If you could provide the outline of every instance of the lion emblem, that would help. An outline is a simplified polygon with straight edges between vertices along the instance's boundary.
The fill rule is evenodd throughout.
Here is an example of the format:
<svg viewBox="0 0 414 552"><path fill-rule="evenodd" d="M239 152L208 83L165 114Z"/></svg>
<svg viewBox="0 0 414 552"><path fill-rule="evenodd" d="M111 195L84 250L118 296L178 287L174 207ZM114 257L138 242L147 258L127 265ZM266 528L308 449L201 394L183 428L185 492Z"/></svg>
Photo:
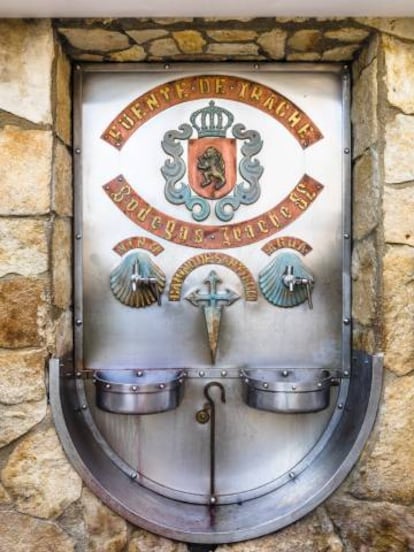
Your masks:
<svg viewBox="0 0 414 552"><path fill-rule="evenodd" d="M223 157L220 151L211 145L205 150L203 154L198 157L197 169L203 174L203 179L200 185L204 188L210 185L214 185L214 189L217 190L221 189L226 183L225 174L225 165Z"/></svg>

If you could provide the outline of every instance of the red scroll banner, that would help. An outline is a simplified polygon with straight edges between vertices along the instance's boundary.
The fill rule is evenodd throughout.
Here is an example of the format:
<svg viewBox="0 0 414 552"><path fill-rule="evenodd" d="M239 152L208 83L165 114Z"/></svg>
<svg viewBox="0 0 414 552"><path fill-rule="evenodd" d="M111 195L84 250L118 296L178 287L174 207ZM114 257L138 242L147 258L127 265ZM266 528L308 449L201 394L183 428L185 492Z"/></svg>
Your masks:
<svg viewBox="0 0 414 552"><path fill-rule="evenodd" d="M291 223L307 210L323 189L323 185L311 177L305 174L289 194L273 208L254 218L238 223L226 225L206 226L180 220L164 213L147 203L131 186L121 174L102 187L116 206L132 221L144 230L165 240L189 247L205 249L225 249L249 245L270 237Z"/></svg>
<svg viewBox="0 0 414 552"><path fill-rule="evenodd" d="M296 105L284 96L265 85L236 76L218 75L201 75L182 78L157 86L134 100L121 112L116 116L103 133L101 138L113 146L120 150L131 136L135 132L146 122L163 111L175 105L195 100L204 99L209 100L213 98L237 101L251 106L258 109L272 117L286 128L300 144L303 149L307 148L323 138L322 133L308 116Z"/></svg>

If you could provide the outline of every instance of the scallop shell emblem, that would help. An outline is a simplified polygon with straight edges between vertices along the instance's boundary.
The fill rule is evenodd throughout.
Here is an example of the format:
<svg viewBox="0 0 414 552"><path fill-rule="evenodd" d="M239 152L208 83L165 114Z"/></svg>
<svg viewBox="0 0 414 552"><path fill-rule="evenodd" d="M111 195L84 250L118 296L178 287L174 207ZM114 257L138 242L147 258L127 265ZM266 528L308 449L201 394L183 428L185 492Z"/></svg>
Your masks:
<svg viewBox="0 0 414 552"><path fill-rule="evenodd" d="M273 259L259 274L259 287L264 297L273 305L286 308L294 307L306 301L307 299L307 291L305 286L301 285L295 286L294 291L290 291L283 281L283 277L286 273L287 267L292 266L294 275L300 278L306 278L313 281L313 276L305 267L297 253L283 252Z"/></svg>
<svg viewBox="0 0 414 552"><path fill-rule="evenodd" d="M156 265L148 254L144 252L133 250L127 254L116 268L111 271L109 280L111 289L116 299L126 306L137 308L141 308L149 306L157 302L165 287L166 281L166 277L163 271ZM138 281L134 286L137 274L143 282Z"/></svg>

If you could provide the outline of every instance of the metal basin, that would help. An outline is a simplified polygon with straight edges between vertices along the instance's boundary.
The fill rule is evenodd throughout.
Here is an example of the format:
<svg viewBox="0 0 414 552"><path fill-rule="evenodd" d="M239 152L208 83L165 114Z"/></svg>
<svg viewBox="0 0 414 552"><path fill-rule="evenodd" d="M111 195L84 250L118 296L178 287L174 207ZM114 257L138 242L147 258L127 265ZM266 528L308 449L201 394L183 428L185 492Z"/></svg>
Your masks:
<svg viewBox="0 0 414 552"><path fill-rule="evenodd" d="M172 369L167 370L151 369L144 370L100 370L95 373L96 397L96 404L100 409L114 413L129 414L149 414L163 412L174 409L179 405L183 395L184 385L184 374L182 370Z"/></svg>
<svg viewBox="0 0 414 552"><path fill-rule="evenodd" d="M250 407L262 410L284 413L298 413L315 412L325 409L329 406L330 394L330 388L333 383L331 374L328 370L320 369L281 369L263 368L263 369L243 370L243 395L245 403Z"/></svg>

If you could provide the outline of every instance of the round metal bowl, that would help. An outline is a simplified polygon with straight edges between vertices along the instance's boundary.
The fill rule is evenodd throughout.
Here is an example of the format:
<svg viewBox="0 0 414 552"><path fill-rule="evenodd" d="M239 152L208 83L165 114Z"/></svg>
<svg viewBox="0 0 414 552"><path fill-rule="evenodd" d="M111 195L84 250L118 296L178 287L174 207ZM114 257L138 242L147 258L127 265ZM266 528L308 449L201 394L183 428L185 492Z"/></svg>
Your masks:
<svg viewBox="0 0 414 552"><path fill-rule="evenodd" d="M151 369L144 370L100 370L95 373L96 397L96 404L100 409L114 413L129 414L149 414L163 412L174 409L179 405L183 395L184 385L184 374L182 370L171 369L167 370Z"/></svg>
<svg viewBox="0 0 414 552"><path fill-rule="evenodd" d="M260 369L243 370L242 374L243 382L243 395L245 403L252 408L274 412L287 413L297 413L315 412L328 408L330 397L330 388L332 384L332 376L328 370L310 369L280 369L264 368Z"/></svg>

